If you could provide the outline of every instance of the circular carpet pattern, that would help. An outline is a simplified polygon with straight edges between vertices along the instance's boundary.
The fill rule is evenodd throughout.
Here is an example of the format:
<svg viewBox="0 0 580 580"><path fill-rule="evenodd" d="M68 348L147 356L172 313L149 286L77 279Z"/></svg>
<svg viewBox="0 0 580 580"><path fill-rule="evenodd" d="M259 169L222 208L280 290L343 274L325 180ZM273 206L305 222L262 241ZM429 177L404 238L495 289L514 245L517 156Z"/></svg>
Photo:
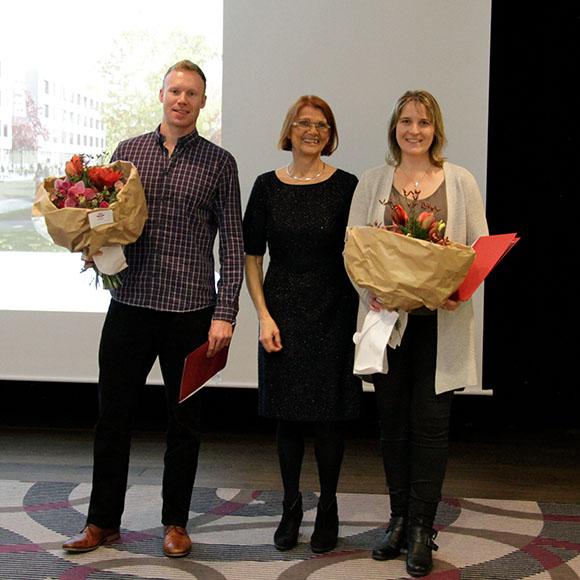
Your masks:
<svg viewBox="0 0 580 580"><path fill-rule="evenodd" d="M272 544L272 536L281 516L281 493L274 491L196 488L192 500L188 528L194 545L191 554L184 558L166 558L162 552L161 499L159 486L137 485L129 487L120 539L89 553L69 554L61 549L62 542L83 529L90 492L90 484L46 482L0 481L0 580L166 580L391 580L407 578L404 555L387 563L371 560L370 551L383 535L388 506L388 496L363 494L339 494L340 540L334 551L321 555L312 554L309 544L316 512L317 496L312 493L303 494L304 516L298 547L286 552L277 551ZM512 501L445 498L440 506L436 522L438 551L434 553L434 570L427 578L442 580L532 580L580 580L580 505Z"/></svg>

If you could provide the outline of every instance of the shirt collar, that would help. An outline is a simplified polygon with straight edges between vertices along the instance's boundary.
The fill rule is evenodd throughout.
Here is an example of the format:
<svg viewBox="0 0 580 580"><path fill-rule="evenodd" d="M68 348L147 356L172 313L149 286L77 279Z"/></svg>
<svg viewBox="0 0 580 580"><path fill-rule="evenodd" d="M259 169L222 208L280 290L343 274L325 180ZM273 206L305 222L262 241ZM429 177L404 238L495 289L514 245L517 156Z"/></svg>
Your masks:
<svg viewBox="0 0 580 580"><path fill-rule="evenodd" d="M176 147L182 148L183 147L189 147L193 145L199 138L199 134L196 127L192 132L178 139ZM161 124L156 128L155 133L158 143L163 147L166 139L166 137L161 134L160 130Z"/></svg>

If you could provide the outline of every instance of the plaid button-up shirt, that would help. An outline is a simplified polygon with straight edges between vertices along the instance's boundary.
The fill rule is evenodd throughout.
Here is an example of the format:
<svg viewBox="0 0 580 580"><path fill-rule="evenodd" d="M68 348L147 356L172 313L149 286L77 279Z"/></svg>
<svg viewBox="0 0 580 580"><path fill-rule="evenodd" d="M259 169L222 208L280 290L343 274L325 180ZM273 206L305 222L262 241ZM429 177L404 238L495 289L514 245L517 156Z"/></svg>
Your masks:
<svg viewBox="0 0 580 580"><path fill-rule="evenodd" d="M157 127L156 131L120 143L111 160L131 161L136 167L145 191L148 205L148 218L140 239L124 248L128 266L122 273L123 285L112 291L113 298L121 303L163 311L182 312L196 310L215 305L214 318L234 323L237 314L239 294L243 277L243 245L241 229L241 204L237 167L234 159L228 152L199 136L196 131L179 139L171 157L164 145L165 139ZM213 246L218 229L220 273L216 291Z"/></svg>

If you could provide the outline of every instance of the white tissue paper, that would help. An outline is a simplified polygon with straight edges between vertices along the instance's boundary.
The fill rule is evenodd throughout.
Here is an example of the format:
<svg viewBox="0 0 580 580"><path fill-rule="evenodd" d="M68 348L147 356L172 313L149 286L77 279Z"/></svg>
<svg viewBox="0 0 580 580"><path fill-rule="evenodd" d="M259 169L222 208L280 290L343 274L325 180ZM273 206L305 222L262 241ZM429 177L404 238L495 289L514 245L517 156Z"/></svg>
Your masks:
<svg viewBox="0 0 580 580"><path fill-rule="evenodd" d="M123 249L121 245L115 245L111 246L105 246L100 249L101 255L97 255L93 256L93 260L99 272L108 275L113 275L118 273L127 267L127 263L124 254Z"/></svg>
<svg viewBox="0 0 580 580"><path fill-rule="evenodd" d="M378 312L370 310L366 316L361 331L354 334L353 339L355 343L355 359L353 371L355 375L366 375L376 373L388 373L387 344L394 348L400 345L403 334L406 327L408 314L404 311L389 311L385 309Z"/></svg>

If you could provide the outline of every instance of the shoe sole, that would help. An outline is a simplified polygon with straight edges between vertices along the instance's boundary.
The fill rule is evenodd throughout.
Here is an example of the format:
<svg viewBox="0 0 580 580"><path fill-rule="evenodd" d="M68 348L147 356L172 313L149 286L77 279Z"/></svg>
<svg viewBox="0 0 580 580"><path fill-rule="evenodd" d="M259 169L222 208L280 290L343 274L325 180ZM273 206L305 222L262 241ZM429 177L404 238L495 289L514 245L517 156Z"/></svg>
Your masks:
<svg viewBox="0 0 580 580"><path fill-rule="evenodd" d="M325 553L331 551L336 548L337 543L333 545L328 547L321 547L323 548L315 547L311 546L311 551L316 554L320 554Z"/></svg>
<svg viewBox="0 0 580 580"><path fill-rule="evenodd" d="M93 551L104 545L112 542L120 538L120 532L106 537L100 542L94 546L87 548L80 548L68 547L62 546L62 549L68 552L79 553L85 553Z"/></svg>
<svg viewBox="0 0 580 580"><path fill-rule="evenodd" d="M411 577L416 578L423 577L428 575L431 574L432 570L431 570L424 572L419 573L417 572L412 572L408 570L407 571L407 572Z"/></svg>
<svg viewBox="0 0 580 580"><path fill-rule="evenodd" d="M402 551L399 552L399 553L387 556L377 555L379 554L372 553L372 559L376 560L377 561L388 561L394 559L395 559L401 555Z"/></svg>
<svg viewBox="0 0 580 580"><path fill-rule="evenodd" d="M297 546L297 542L292 545L283 545L274 543L275 548L280 551L288 551L296 547Z"/></svg>
<svg viewBox="0 0 580 580"><path fill-rule="evenodd" d="M166 556L172 558L179 558L184 557L190 554L191 553L191 549L188 550L183 552L175 553L171 553L164 550L165 557Z"/></svg>

